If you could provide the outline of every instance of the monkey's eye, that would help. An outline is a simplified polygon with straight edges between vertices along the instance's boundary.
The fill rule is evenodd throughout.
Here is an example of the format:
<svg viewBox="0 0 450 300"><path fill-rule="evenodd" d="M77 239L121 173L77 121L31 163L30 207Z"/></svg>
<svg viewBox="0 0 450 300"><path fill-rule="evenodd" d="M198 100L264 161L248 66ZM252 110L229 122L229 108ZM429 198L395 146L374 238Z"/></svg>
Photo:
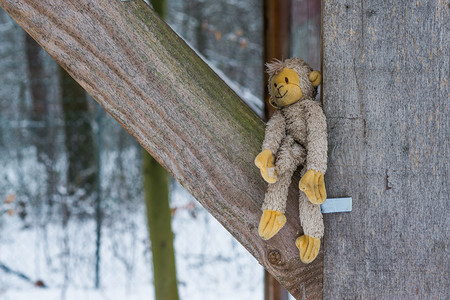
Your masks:
<svg viewBox="0 0 450 300"><path fill-rule="evenodd" d="M285 77L285 81L288 85L289 82L287 77Z"/></svg>
<svg viewBox="0 0 450 300"><path fill-rule="evenodd" d="M278 84L274 83L274 87L277 87L277 85Z"/></svg>

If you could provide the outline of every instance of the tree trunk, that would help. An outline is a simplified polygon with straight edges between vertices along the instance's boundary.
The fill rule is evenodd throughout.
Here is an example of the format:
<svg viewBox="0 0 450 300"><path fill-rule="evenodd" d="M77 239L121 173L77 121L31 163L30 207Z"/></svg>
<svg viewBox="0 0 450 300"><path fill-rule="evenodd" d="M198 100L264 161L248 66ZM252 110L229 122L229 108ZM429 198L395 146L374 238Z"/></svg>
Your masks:
<svg viewBox="0 0 450 300"><path fill-rule="evenodd" d="M173 235L171 227L171 213L169 205L169 178L165 169L153 158L143 150L144 192L145 190L148 221L153 259L153 267L155 294L155 299L160 300L174 300L178 299L178 293L173 242Z"/></svg>
<svg viewBox="0 0 450 300"><path fill-rule="evenodd" d="M28 64L28 78L30 82L32 108L32 114L31 118L33 122L32 128L33 136L33 143L36 147L38 161L45 166L47 176L46 197L45 197L49 207L53 207L53 198L56 192L58 175L54 167L54 162L56 154L55 139L57 134L51 125L51 116L49 116L49 91L47 88L49 78L45 71L44 64L42 57L42 48L27 34L25 34L26 55ZM48 209L48 217L50 217L52 210Z"/></svg>
<svg viewBox="0 0 450 300"><path fill-rule="evenodd" d="M52 55L129 133L221 223L229 230L264 267L299 300L305 295L311 299L320 298L322 293L322 253L312 264L304 265L300 261L295 239L302 233L298 218L298 188L292 187L286 210L287 222L282 231L268 241L261 240L257 231L266 185L252 161L260 149L264 132L264 124L226 84L142 1L138 0L125 2L104 0L93 1L45 0L40 1L28 0L16 1L0 0L0 5Z"/></svg>
<svg viewBox="0 0 450 300"><path fill-rule="evenodd" d="M96 233L96 239L95 262L95 278L94 285L96 289L100 288L101 281L100 274L102 232L103 217L102 202L103 194L102 196L101 177L101 166L102 162L101 158L102 146L102 125L103 113L100 108L97 104L96 108L97 112L96 117L96 126L97 124L96 133L97 146L96 161L96 184L95 189L96 193L95 204L95 211Z"/></svg>
<svg viewBox="0 0 450 300"><path fill-rule="evenodd" d="M169 198L169 176L166 170L144 149L142 150L143 166L143 180L146 206L153 261L153 274L156 300L178 300L178 291L175 260L175 255L173 243L173 234L171 226L171 214ZM164 19L166 7L165 0L153 0L152 3L156 12Z"/></svg>
<svg viewBox="0 0 450 300"><path fill-rule="evenodd" d="M34 126L40 129L34 132L40 141L46 137L45 132L45 127L43 123L45 123L45 117L48 113L47 100L48 95L47 86L45 80L46 75L41 57L42 48L27 34L25 36L26 53L28 65L28 71L30 84L32 105L32 118L33 122L42 123L36 125L43 125L41 126ZM36 145L39 152L43 151L41 144Z"/></svg>
<svg viewBox="0 0 450 300"><path fill-rule="evenodd" d="M323 3L324 54L323 61L323 97L329 132L329 162L326 180L330 196L353 196L353 212L346 214L330 214L325 216L324 299L446 299L450 293L448 272L450 268L448 229L449 225L449 138L448 85L450 44L448 38L450 20L448 1L352 1L330 0Z"/></svg>
<svg viewBox="0 0 450 300"><path fill-rule="evenodd" d="M90 122L86 93L82 87L64 70L60 68L60 82L62 98L62 105L64 116L65 142L68 160L67 183L68 194L73 195L78 191L83 191L81 199L84 199L94 194L96 186L95 182L97 178L96 161L97 152L94 144L92 128ZM75 204L78 204L79 199L75 199ZM86 155L86 153L91 153L91 155Z"/></svg>

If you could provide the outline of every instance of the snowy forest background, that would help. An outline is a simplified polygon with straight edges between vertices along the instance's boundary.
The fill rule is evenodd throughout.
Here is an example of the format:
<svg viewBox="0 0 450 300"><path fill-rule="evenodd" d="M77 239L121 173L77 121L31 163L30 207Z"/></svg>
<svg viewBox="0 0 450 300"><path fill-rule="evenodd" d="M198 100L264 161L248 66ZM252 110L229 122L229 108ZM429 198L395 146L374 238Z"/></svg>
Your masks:
<svg viewBox="0 0 450 300"><path fill-rule="evenodd" d="M4 11L0 9L0 299L153 299L151 256L142 183L142 150L132 137L72 80ZM170 191L178 283L181 299L263 299L263 269L250 254L175 181L171 178ZM225 0L169 0L166 20L261 117L263 104L263 35L262 2L255 0L247 1ZM311 46L300 43L311 31L320 26L320 4L313 18L292 18L292 55L308 59L313 67L318 68L320 48L311 51ZM299 9L312 1L298 0L293 2L292 15L299 14ZM308 41L320 47L319 36Z"/></svg>

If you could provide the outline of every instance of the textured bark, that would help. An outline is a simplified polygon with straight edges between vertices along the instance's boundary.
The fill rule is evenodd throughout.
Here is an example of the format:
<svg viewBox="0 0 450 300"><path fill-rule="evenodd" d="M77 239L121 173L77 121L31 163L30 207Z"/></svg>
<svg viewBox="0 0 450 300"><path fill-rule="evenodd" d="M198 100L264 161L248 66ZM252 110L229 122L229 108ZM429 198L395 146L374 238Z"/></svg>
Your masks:
<svg viewBox="0 0 450 300"><path fill-rule="evenodd" d="M324 299L446 299L450 293L449 271L450 267L449 246L449 148L448 76L449 72L449 8L447 1L351 1L329 0L324 2L323 26L324 30L323 84L325 112L327 116L329 132L329 163L326 180L330 197L353 196L353 213L325 215Z"/></svg>
<svg viewBox="0 0 450 300"><path fill-rule="evenodd" d="M298 217L298 189L293 185L286 214L288 221L284 228L271 240L265 242L259 237L257 229L261 212L260 208L264 197L265 184L253 162L260 149L265 125L214 72L141 0L127 2L104 0L93 1L83 0L36 1L32 0L16 1L0 0L0 4L61 65L164 167L215 217L246 247L249 252L297 298L307 297L316 298L321 296L322 266L322 253L311 265L304 265L300 262L298 250L295 245L295 240L301 233Z"/></svg>

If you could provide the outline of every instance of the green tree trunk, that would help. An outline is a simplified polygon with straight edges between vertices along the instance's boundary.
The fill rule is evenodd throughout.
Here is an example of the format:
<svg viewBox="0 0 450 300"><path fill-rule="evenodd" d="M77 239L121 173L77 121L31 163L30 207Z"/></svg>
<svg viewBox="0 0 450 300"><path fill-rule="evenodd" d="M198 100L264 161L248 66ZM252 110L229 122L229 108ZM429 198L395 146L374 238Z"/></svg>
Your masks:
<svg viewBox="0 0 450 300"><path fill-rule="evenodd" d="M175 257L173 243L173 233L171 227L171 212L169 204L169 176L166 170L152 157L143 149L143 180L151 245L153 260L153 266L155 293L155 299L160 300L178 300L178 291L176 274ZM166 6L164 0L153 0L152 4L156 12L164 19Z"/></svg>
<svg viewBox="0 0 450 300"><path fill-rule="evenodd" d="M178 294L174 253L173 240L173 235L171 227L171 213L169 205L169 191L168 187L169 181L169 177L166 170L152 157L143 149L143 170L144 188L146 201L148 221L153 259L154 282L155 290L155 299L160 300L169 300L178 299Z"/></svg>

